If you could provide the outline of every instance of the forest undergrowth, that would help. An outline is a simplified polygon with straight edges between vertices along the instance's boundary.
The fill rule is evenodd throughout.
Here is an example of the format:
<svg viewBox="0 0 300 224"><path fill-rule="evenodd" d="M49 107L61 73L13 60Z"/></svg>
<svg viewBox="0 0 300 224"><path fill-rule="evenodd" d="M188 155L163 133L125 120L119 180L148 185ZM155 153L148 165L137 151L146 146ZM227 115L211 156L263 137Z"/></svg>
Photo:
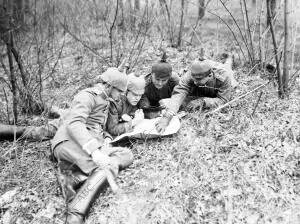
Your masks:
<svg viewBox="0 0 300 224"><path fill-rule="evenodd" d="M195 113L189 114L182 119L182 127L178 133L170 137L152 140L129 142L135 157L133 165L120 173L117 182L123 190L122 194L114 195L109 188L100 195L92 207L87 219L86 224L105 223L109 224L116 223L191 223L245 223L249 224L264 223L300 223L300 103L299 80L288 99L278 99L275 77L268 84L256 91L232 103L223 109L207 116ZM0 178L0 218L3 224L12 223L64 223L63 214L67 209L57 182L57 166L51 155L49 142L36 142L16 141L14 142L0 142ZM76 53L78 45L73 43L63 55L55 86L48 86L49 90L45 96L48 101L55 98L55 105L62 107L68 104L73 95L80 89L90 84L101 71L96 64L87 63L85 56L78 58ZM239 86L236 92L236 97L249 92L260 85L269 81L262 72L238 64L235 68ZM194 48L180 49L166 48L170 61L176 73L186 67L198 54L200 49ZM135 72L146 74L152 64L157 58L157 52L149 44L139 59L144 62L137 65ZM38 125L48 121L42 117L29 119L27 116L23 123ZM217 55L212 55L214 43L209 43L205 50L212 59L217 59Z"/></svg>

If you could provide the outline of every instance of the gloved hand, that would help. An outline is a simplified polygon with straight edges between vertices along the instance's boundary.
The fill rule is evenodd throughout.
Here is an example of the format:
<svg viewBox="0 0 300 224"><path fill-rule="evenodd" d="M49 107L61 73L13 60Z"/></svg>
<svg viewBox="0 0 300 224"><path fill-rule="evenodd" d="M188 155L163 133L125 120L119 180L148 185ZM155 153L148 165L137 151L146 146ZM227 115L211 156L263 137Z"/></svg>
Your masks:
<svg viewBox="0 0 300 224"><path fill-rule="evenodd" d="M160 99L159 104L161 108L170 108L170 105L172 101L171 102L171 98L166 98L161 100Z"/></svg>
<svg viewBox="0 0 300 224"><path fill-rule="evenodd" d="M106 153L99 151L101 150L96 150L91 154L92 156L93 161L101 168L104 169L109 169L113 171L115 173L117 170L118 172L119 165L116 160L111 157L109 157Z"/></svg>
<svg viewBox="0 0 300 224"><path fill-rule="evenodd" d="M194 112L197 111L201 112L203 109L205 105L205 101L201 98L199 99L193 100L188 103L186 107L186 110L190 112Z"/></svg>
<svg viewBox="0 0 300 224"><path fill-rule="evenodd" d="M111 138L105 138L104 141L102 148L102 150L110 147L110 144L112 140Z"/></svg>
<svg viewBox="0 0 300 224"><path fill-rule="evenodd" d="M172 118L172 116L167 116L169 117L163 116L165 117L162 117L156 122L155 127L156 125L156 129L160 134L164 133L165 130L168 126Z"/></svg>
<svg viewBox="0 0 300 224"><path fill-rule="evenodd" d="M144 113L142 109L138 109L135 113L134 118L132 121L132 126L135 126L136 125L144 119Z"/></svg>
<svg viewBox="0 0 300 224"><path fill-rule="evenodd" d="M126 122L128 122L132 120L132 118L127 114L123 114L121 117L122 120Z"/></svg>

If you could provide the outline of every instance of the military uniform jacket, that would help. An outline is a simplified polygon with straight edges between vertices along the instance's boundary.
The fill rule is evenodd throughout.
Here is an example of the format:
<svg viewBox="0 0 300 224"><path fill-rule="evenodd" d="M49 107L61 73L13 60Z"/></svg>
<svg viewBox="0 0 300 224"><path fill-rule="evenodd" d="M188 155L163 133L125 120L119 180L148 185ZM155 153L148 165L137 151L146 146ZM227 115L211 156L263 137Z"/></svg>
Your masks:
<svg viewBox="0 0 300 224"><path fill-rule="evenodd" d="M170 98L172 94L174 88L179 82L179 76L176 74L172 74L172 75L165 86L162 87L164 88L158 89L153 85L151 74L149 74L145 77L146 83L145 92L140 101L139 106L141 108L148 108L151 106L159 106L159 102L161 99Z"/></svg>
<svg viewBox="0 0 300 224"><path fill-rule="evenodd" d="M229 70L219 67L213 67L210 75L211 77L204 86L198 86L194 83L193 78L190 71L186 72L181 79L179 84L175 87L171 98L169 107L172 111L177 112L179 108L187 96L192 96L203 97L205 104L205 108L212 108L217 107L227 102L230 98L233 92L234 87L236 87L237 83L233 76L233 71Z"/></svg>
<svg viewBox="0 0 300 224"><path fill-rule="evenodd" d="M105 125L107 119L109 106L112 99L107 97L107 95L103 91L105 86L99 85L96 87L89 88L81 91L75 96L71 104L69 111L63 119L62 124L57 131L51 143L53 149L60 143L64 141L72 141L76 143L81 147L91 140L96 139L95 144L95 148L101 147L103 143L104 136L102 135L107 135L104 130Z"/></svg>
<svg viewBox="0 0 300 224"><path fill-rule="evenodd" d="M132 130L132 126L131 121L127 122L122 121L122 115L126 114L132 117L133 119L135 112L138 108L137 106L132 106L128 101L126 97L127 96L122 96L121 100L120 101L115 103L111 103L109 110L109 112L107 122L107 130L111 135L116 136Z"/></svg>

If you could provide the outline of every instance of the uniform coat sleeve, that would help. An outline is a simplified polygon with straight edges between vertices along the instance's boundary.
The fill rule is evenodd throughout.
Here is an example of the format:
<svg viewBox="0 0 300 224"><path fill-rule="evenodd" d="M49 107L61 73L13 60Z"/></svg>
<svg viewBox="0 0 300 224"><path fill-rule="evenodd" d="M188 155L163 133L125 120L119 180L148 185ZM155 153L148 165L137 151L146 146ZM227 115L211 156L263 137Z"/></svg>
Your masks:
<svg viewBox="0 0 300 224"><path fill-rule="evenodd" d="M66 129L69 135L82 147L87 143L92 140L94 140L95 144L94 142L93 148L98 148L102 146L102 144L95 138L90 134L86 126L86 121L93 108L95 105L95 101L93 97L92 98L92 94L84 91L77 94L72 102L71 107L66 125Z"/></svg>
<svg viewBox="0 0 300 224"><path fill-rule="evenodd" d="M229 71L227 71L223 69L218 69L215 74L216 78L217 93L215 98L208 97L204 97L205 107L210 109L218 107L228 102L230 99L233 92L234 87Z"/></svg>
<svg viewBox="0 0 300 224"><path fill-rule="evenodd" d="M122 105L111 104L109 110L107 122L107 130L111 135L116 136L132 130L131 120L130 122L119 122L120 118L120 113L122 113L122 109L121 109L117 107Z"/></svg>
<svg viewBox="0 0 300 224"><path fill-rule="evenodd" d="M179 84L175 86L173 91L172 96L169 102L169 109L170 109L175 113L177 113L180 107L185 99L191 91L193 87L193 81L191 76L189 72L187 73L185 73L183 77L180 79Z"/></svg>

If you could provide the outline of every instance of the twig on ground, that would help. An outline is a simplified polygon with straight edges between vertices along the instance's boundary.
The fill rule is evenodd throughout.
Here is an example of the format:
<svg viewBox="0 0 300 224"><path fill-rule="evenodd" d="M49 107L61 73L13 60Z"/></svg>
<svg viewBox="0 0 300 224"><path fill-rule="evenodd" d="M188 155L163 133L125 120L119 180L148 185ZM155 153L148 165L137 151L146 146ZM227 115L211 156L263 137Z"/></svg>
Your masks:
<svg viewBox="0 0 300 224"><path fill-rule="evenodd" d="M255 113L255 112L260 100L263 93L262 91L261 91L256 103L256 104L251 115L252 117Z"/></svg>
<svg viewBox="0 0 300 224"><path fill-rule="evenodd" d="M210 115L226 107L232 103L233 102L240 100L242 98L243 98L248 95L263 87L270 83L270 81L267 82L257 87L249 92L246 93L226 103L212 111L208 112L203 115L207 116Z"/></svg>

